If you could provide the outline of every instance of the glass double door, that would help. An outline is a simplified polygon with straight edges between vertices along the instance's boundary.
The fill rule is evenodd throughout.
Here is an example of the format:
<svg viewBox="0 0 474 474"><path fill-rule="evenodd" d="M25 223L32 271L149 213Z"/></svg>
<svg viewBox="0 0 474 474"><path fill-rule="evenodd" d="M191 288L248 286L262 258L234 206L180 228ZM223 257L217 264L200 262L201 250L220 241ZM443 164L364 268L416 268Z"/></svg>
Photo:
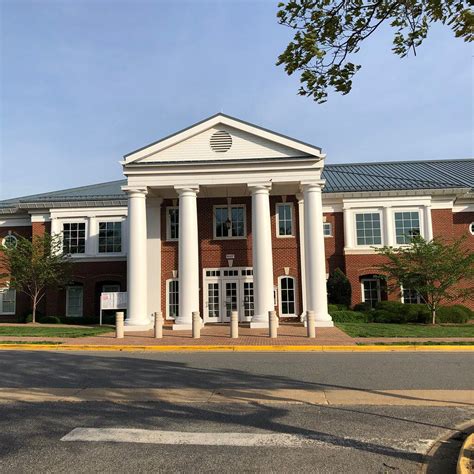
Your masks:
<svg viewBox="0 0 474 474"><path fill-rule="evenodd" d="M253 282L246 279L221 279L206 283L207 297L205 306L207 309L207 322L230 322L231 311L238 311L240 321L249 321L253 315L254 296L253 295Z"/></svg>

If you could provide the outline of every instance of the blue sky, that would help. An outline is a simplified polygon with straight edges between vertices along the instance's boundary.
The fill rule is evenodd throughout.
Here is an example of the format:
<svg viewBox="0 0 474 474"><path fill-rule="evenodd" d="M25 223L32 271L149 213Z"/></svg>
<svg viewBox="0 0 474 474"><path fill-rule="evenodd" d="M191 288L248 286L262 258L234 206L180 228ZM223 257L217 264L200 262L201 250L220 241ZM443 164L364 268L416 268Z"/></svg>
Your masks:
<svg viewBox="0 0 474 474"><path fill-rule="evenodd" d="M328 163L473 157L471 47L454 37L448 27L435 27L415 58L400 59L391 53L391 33L387 28L371 37L356 58L364 66L355 78L352 92L347 96L332 94L326 104L320 105L297 95L298 77L288 77L281 67L274 66L276 59L291 37L291 31L276 22L277 1L127 1L105 0L44 1L2 0L1 5L1 98L0 199L121 178L120 158L126 153L220 111L322 147Z"/></svg>

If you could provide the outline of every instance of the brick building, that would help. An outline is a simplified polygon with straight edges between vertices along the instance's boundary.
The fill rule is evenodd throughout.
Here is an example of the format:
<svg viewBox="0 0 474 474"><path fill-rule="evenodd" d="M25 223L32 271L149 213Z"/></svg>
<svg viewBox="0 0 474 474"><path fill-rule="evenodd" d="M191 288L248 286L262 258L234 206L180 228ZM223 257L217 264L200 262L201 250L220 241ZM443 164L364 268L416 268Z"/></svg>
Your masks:
<svg viewBox="0 0 474 474"><path fill-rule="evenodd" d="M0 201L0 239L3 245L14 245L17 234L28 237L45 232L62 234L64 249L74 260L73 279L66 288L49 290L40 308L41 314L74 317L99 315L101 292L128 292L127 326L131 330L149 326L152 313L160 310L176 329L189 328L192 311L199 310L205 322L227 322L231 310L238 309L241 320L259 328L267 324L267 311L275 309L281 317L299 319L306 310L315 310L317 326L333 325L327 309L326 278L337 267L347 274L352 286L352 304L364 301L372 303L388 298L408 303L417 302L417 296L409 288L387 295L375 269L380 260L373 247L384 245L405 245L412 234L419 233L428 240L438 235L448 239L467 234L470 247L474 250L474 160L450 160L324 165L325 156L319 148L222 114L218 114L179 132L127 155L123 159L124 180ZM23 296L8 288L8 280L0 284L0 321L14 320L28 313L31 305Z"/></svg>

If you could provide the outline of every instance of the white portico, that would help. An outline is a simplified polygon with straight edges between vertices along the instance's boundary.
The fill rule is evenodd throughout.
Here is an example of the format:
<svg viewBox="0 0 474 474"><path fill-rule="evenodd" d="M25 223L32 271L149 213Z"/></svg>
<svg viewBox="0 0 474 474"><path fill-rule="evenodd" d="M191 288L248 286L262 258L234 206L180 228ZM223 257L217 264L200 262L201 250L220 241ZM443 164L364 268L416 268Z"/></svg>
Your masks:
<svg viewBox="0 0 474 474"><path fill-rule="evenodd" d="M129 330L141 330L151 326L153 312L161 310L162 278L161 237L163 233L161 216L163 200L171 200L176 203L179 219L176 223L177 228L178 264L175 272L179 291L179 313L174 322L173 329L187 329L191 327L192 313L208 306L209 289L199 287L205 283L200 252L201 238L211 242L213 251L225 253L225 244L218 236L204 237L199 232L210 217L198 213L198 200L220 198L231 204L233 199L245 198L250 200L251 225L247 223L250 232L238 238L251 239L251 269L245 270L246 280L228 280L226 290L232 291L242 285L242 292L251 288L252 312L248 319L252 327L268 327L268 312L275 309L274 292L275 278L273 260L271 211L270 200L272 196L299 196L298 207L304 213L300 216L301 248L301 285L303 296L303 309L316 311L316 326L333 326L327 310L326 272L321 191L324 183L321 179L324 157L320 149L219 113L191 127L125 156L122 165L129 184L123 188L129 195L128 310L126 324ZM239 225L229 221L229 226Z"/></svg>

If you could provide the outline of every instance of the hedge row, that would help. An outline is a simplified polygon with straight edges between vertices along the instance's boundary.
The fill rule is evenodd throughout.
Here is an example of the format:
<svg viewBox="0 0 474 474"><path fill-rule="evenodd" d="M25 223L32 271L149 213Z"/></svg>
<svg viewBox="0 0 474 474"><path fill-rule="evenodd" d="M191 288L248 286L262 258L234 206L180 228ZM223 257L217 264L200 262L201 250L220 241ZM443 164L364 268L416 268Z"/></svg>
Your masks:
<svg viewBox="0 0 474 474"><path fill-rule="evenodd" d="M373 311L366 303L361 303L355 306L353 309L369 315L369 320L373 322L384 323L420 323L424 324L431 323L431 314L427 306L423 304L404 304L400 302L392 301L382 301L377 304ZM474 318L474 312L465 306L461 305L454 305L450 306L442 306L437 310L436 319L436 323L451 323L464 324L469 320Z"/></svg>

